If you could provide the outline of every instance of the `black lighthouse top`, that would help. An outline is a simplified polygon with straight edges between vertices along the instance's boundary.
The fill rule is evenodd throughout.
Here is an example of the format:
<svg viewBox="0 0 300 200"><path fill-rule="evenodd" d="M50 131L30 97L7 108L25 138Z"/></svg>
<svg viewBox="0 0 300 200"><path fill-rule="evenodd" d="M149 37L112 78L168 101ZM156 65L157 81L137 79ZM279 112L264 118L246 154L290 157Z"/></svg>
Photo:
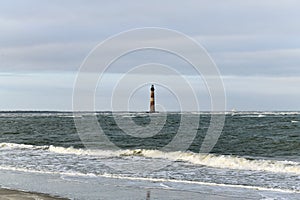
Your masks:
<svg viewBox="0 0 300 200"><path fill-rule="evenodd" d="M151 86L151 91L154 91L154 85Z"/></svg>

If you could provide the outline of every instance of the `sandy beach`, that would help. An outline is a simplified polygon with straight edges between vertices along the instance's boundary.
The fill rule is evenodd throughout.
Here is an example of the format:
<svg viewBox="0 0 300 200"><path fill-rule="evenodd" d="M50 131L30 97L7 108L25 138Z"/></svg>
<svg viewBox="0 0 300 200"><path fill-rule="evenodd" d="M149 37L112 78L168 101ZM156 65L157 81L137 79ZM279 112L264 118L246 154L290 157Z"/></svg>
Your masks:
<svg viewBox="0 0 300 200"><path fill-rule="evenodd" d="M19 191L15 190L5 189L1 188L3 189L0 189L0 200L38 200L36 199L43 200L68 200L65 198L53 197L45 194L35 193Z"/></svg>
<svg viewBox="0 0 300 200"><path fill-rule="evenodd" d="M265 190L261 188L253 188L238 186L230 186L222 185L190 183L179 181L148 180L140 179L104 177L91 177L56 174L50 174L4 170L0 170L0 184L4 187L17 189L15 190L0 189L0 199L10 200L39 199L45 200L56 199L85 199L89 200L108 199L147 199L147 193L150 192L150 199L164 199L168 200L181 199L187 199L230 200L234 199L238 200L245 199L274 199L279 197L283 199L299 199L300 194L296 192L282 192L278 190ZM46 195L41 193L47 193L53 196ZM33 192L20 192L23 191L35 191Z"/></svg>

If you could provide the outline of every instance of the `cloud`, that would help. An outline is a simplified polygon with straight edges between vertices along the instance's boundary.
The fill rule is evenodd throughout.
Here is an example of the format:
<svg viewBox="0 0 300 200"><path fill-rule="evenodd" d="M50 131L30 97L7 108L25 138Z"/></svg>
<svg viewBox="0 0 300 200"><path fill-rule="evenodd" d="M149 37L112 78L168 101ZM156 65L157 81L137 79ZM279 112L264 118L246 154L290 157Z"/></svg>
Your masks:
<svg viewBox="0 0 300 200"><path fill-rule="evenodd" d="M271 76L281 76L285 75L287 76L296 75L300 76L300 60L298 59L300 55L300 48L295 49L282 49L268 50L258 51L242 52L244 51L236 52L226 52L215 54L214 53L214 57L217 63L220 68L221 72L225 75L233 74L234 75L251 76L255 76L259 75L264 76L268 75Z"/></svg>
<svg viewBox="0 0 300 200"><path fill-rule="evenodd" d="M110 36L129 29L143 27L162 27L176 30L184 33L193 38L205 47L216 63L225 79L225 84L229 99L229 106L236 107L240 109L271 109L300 108L294 99L300 99L295 85L299 85L300 69L299 63L300 49L300 29L299 22L300 14L299 10L300 2L295 0L238 1L234 0L222 1L213 0L191 1L160 1L156 0L149 2L133 1L129 2L121 1L107 2L92 0L87 2L82 0L58 1L42 1L36 0L20 1L0 1L0 68L1 84L2 108L55 108L59 109L70 108L70 98L73 80L68 74L74 75L83 60L93 47ZM135 65L156 61L180 69L183 75L193 75L193 71L189 70L190 66L174 56L159 52L144 51L131 54L115 63L110 73L118 74ZM39 96L48 95L54 96L50 104ZM37 74L43 79L39 79L34 75L24 79L22 73ZM176 40L163 38L164 42L176 45ZM275 105L270 104L270 99L277 100ZM22 103L20 96L23 96L27 103ZM69 77L66 83L63 76ZM107 54L114 53L107 50Z"/></svg>
<svg viewBox="0 0 300 200"><path fill-rule="evenodd" d="M76 74L67 72L63 73L42 73L20 74L0 74L0 87L1 101L0 110L14 110L18 109L27 110L72 110L72 92ZM300 80L299 76L284 77L255 76L250 77L234 76L223 76L224 86L226 91L227 101L227 110L235 109L240 110L300 110L298 99L300 98L299 90ZM115 99L121 104L128 102L130 107L135 110L147 110L149 105L149 85L136 85L137 80L149 79L151 75L130 74L127 78L129 82L125 85L121 85L121 88L126 88L133 93L131 98L123 98L123 94L119 93L119 98ZM179 101L188 101L191 97L187 88L178 83L176 76L169 76L167 80L171 83L166 89L156 84L157 102L168 110L180 110L177 100L170 90L176 88L177 92L180 96ZM95 91L96 107L99 110L110 110L112 96L114 88L122 76L122 74L111 73L105 75ZM189 76L182 76L188 80L194 90L199 102L199 106L201 110L210 110L210 95L201 77ZM164 79L167 76L156 75L155 80ZM82 92L92 89L82 85ZM196 110L195 106L190 106L188 110ZM136 91L129 90L129 88L134 88L138 87Z"/></svg>
<svg viewBox="0 0 300 200"><path fill-rule="evenodd" d="M300 76L292 76L288 77L284 76L280 77L258 76L247 77L237 76L225 76L223 78L226 90L227 98L227 109L229 110L233 108L240 110L282 110L280 111L289 110L298 110L300 109L298 101L300 95L298 91L298 87L300 84Z"/></svg>
<svg viewBox="0 0 300 200"><path fill-rule="evenodd" d="M0 48L0 56L2 61L0 66L0 70L5 71L36 71L34 70L43 71L55 71L59 70L63 71L67 70L76 71L87 54L94 45L90 43L83 43L76 42L72 43L53 43L37 45L5 48Z"/></svg>

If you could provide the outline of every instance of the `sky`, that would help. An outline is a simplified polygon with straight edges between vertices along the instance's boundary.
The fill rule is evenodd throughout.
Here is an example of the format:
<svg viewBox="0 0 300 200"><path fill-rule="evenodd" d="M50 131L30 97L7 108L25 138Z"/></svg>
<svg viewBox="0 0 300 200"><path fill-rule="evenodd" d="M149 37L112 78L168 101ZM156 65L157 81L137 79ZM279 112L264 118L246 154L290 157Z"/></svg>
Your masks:
<svg viewBox="0 0 300 200"><path fill-rule="evenodd" d="M120 1L46 0L12 0L0 2L0 110L72 110L72 96L74 84L79 69L84 60L95 46L106 39L121 32L132 29L147 27L159 27L174 30L187 35L204 47L218 68L223 81L226 94L226 110L300 110L300 36L300 28L299 24L300 14L300 2L295 0L264 0L242 1L234 0L220 1L214 0L176 1ZM121 59L111 67L102 81L97 88L95 98L97 110L111 110L111 92L115 85L117 80L124 75L124 66L128 66L156 61L172 66L181 72L183 77L187 78L196 91L196 95L199 100L200 110L207 110L211 109L209 93L200 77L192 72L187 64L163 52L140 51ZM156 100L163 110L179 110L180 101L166 86L158 85L156 91ZM131 110L147 110L149 106L149 84L137 88L132 94L131 99L126 99ZM168 75L160 78L168 78L176 88L176 78ZM135 80L144 74L132 75L131 80ZM187 110L197 110L198 108L191 107ZM186 90L182 89L183 96ZM158 79L161 74L156 74Z"/></svg>

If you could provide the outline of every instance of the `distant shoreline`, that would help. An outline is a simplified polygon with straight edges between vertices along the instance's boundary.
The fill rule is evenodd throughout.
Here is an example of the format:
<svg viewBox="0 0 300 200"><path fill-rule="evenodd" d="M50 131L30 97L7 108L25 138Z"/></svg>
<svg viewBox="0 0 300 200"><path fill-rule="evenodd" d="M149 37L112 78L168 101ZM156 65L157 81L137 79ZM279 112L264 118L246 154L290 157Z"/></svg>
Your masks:
<svg viewBox="0 0 300 200"><path fill-rule="evenodd" d="M56 110L0 110L0 113L144 113L152 113L148 111L104 111L99 110L93 111L72 111L68 110L64 111ZM199 111L158 111L154 113L174 113L178 112L187 113L196 113L194 112L203 113L216 113L218 112L233 113L254 112L260 113L269 112L300 112L300 110L244 110L230 111L232 110L220 111L203 110Z"/></svg>

